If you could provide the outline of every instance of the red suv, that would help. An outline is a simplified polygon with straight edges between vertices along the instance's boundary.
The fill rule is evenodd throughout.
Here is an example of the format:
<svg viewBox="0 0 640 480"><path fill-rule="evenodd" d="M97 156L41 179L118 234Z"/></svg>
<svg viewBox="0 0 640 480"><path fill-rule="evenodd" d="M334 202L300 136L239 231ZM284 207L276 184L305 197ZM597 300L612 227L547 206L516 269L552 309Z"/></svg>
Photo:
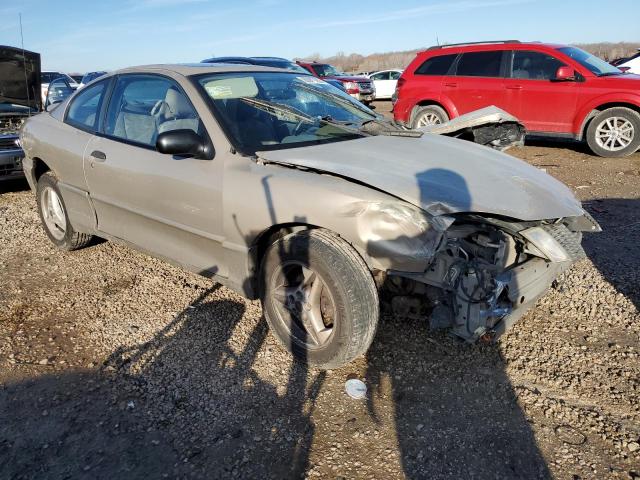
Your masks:
<svg viewBox="0 0 640 480"><path fill-rule="evenodd" d="M585 139L593 152L601 156L613 157L630 155L640 147L640 75L627 74L591 54L572 46L511 41L451 45L434 47L419 53L400 78L394 96L394 116L397 121L413 128L433 123L440 123L465 113L491 105L497 106L520 119L532 135L570 138L578 140Z"/></svg>
<svg viewBox="0 0 640 480"><path fill-rule="evenodd" d="M296 61L296 63L307 70L315 76L327 80L333 80L341 82L345 91L350 95L366 105L375 99L375 88L373 82L368 77L360 76L353 76L339 71L331 65L323 63Z"/></svg>

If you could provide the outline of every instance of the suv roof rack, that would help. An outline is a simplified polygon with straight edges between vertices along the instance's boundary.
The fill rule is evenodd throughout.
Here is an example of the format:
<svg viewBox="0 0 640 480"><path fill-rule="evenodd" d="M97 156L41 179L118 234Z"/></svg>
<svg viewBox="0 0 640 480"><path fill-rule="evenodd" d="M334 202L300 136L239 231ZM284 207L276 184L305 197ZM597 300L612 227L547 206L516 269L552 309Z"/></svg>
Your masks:
<svg viewBox="0 0 640 480"><path fill-rule="evenodd" d="M489 41L467 42L459 43L442 45L429 47L427 50L432 50L446 48L462 46L473 45L484 45L512 43L522 43L518 40L495 40L493 41Z"/></svg>

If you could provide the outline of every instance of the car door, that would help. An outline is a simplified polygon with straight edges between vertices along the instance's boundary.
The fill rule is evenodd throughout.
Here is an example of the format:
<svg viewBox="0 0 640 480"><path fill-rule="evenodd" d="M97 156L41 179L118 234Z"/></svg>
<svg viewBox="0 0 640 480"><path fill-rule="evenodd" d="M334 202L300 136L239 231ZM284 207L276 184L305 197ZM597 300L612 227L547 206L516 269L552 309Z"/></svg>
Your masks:
<svg viewBox="0 0 640 480"><path fill-rule="evenodd" d="M572 125L576 112L577 99L579 83L575 81L554 81L557 69L566 63L545 52L540 52L528 50L514 50L510 54L508 73L505 83L506 103L511 107L508 111L524 123L527 130L541 132L567 133L572 131Z"/></svg>
<svg viewBox="0 0 640 480"><path fill-rule="evenodd" d="M197 112L179 84L173 79L157 74L126 74L116 77L100 134L92 138L85 151L85 170L91 198L96 212L98 230L114 237L128 241L151 253L174 261L192 270L205 274L228 275L222 262L222 161L175 156L159 153L154 146L159 133L180 129L192 129L204 138L209 138Z"/></svg>
<svg viewBox="0 0 640 480"><path fill-rule="evenodd" d="M442 94L452 102L456 108L459 115L492 105L502 108L505 107L504 75L503 58L506 52L502 50L492 50L488 51L479 51L465 52L456 60L455 75L445 78L442 84Z"/></svg>
<svg viewBox="0 0 640 480"><path fill-rule="evenodd" d="M391 71L383 71L372 75L370 77L374 84L376 92L376 98L382 99L386 98L390 98L393 93L395 85L391 86L393 82L390 79Z"/></svg>

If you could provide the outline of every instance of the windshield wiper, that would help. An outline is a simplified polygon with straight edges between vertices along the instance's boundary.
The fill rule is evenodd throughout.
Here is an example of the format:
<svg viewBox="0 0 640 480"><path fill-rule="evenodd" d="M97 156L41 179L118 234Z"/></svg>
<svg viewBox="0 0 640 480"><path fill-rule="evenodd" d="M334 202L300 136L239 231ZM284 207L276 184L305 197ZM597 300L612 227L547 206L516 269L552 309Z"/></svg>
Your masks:
<svg viewBox="0 0 640 480"><path fill-rule="evenodd" d="M375 119L375 114L364 107L359 106L356 102L351 102L350 100L343 98L339 95L328 92L322 91L321 89L317 88L310 87L306 85L298 85L298 87L318 95L325 97L342 104L350 107L355 108L370 116L374 115Z"/></svg>
<svg viewBox="0 0 640 480"><path fill-rule="evenodd" d="M598 77L615 76L620 75L625 73L621 71L619 72L606 72L598 74Z"/></svg>
<svg viewBox="0 0 640 480"><path fill-rule="evenodd" d="M364 121L360 124L359 129L362 132L372 135L394 136L418 138L423 136L424 132L413 130L408 130L388 120L373 119Z"/></svg>
<svg viewBox="0 0 640 480"><path fill-rule="evenodd" d="M283 114L289 114L304 122L313 124L320 123L336 126L352 134L359 135L366 135L366 133L362 132L358 129L349 127L350 122L344 122L333 120L330 116L318 117L314 117L304 113L294 107L284 104L271 102L259 99L244 97L239 100L241 100L272 115L277 116L278 113Z"/></svg>

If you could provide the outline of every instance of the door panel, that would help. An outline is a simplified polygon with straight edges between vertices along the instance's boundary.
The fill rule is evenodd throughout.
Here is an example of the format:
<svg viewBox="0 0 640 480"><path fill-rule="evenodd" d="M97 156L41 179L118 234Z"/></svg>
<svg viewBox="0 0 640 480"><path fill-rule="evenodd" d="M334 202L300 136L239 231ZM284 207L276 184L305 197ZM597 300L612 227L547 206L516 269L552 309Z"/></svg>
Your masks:
<svg viewBox="0 0 640 480"><path fill-rule="evenodd" d="M575 113L580 84L576 82L556 82L552 81L558 68L566 64L546 53L522 50L513 52L512 66L509 78L505 78L505 89L506 101L511 107L510 112L525 124L526 130L545 132L567 133L572 131L572 124Z"/></svg>
<svg viewBox="0 0 640 480"><path fill-rule="evenodd" d="M463 114L492 105L505 109L505 97L503 71L503 62L504 52L499 50L466 52L457 60L455 76L447 76L442 83L443 96L448 97L455 105L459 114Z"/></svg>
<svg viewBox="0 0 640 480"><path fill-rule="evenodd" d="M85 160L86 175L98 223L98 230L137 245L142 249L178 262L192 269L202 272L208 271L226 277L226 270L221 262L222 222L222 161L173 157L149 149L131 145L107 138L94 136L87 146Z"/></svg>
<svg viewBox="0 0 640 480"><path fill-rule="evenodd" d="M160 75L138 74L119 75L114 84L101 135L93 137L87 146L84 159L87 182L97 216L98 230L132 243L145 250L177 262L192 270L226 276L227 272L222 263L222 184L223 162L162 154L155 150L156 139L160 133L189 128L206 140L208 136L193 106L182 89L174 80Z"/></svg>

